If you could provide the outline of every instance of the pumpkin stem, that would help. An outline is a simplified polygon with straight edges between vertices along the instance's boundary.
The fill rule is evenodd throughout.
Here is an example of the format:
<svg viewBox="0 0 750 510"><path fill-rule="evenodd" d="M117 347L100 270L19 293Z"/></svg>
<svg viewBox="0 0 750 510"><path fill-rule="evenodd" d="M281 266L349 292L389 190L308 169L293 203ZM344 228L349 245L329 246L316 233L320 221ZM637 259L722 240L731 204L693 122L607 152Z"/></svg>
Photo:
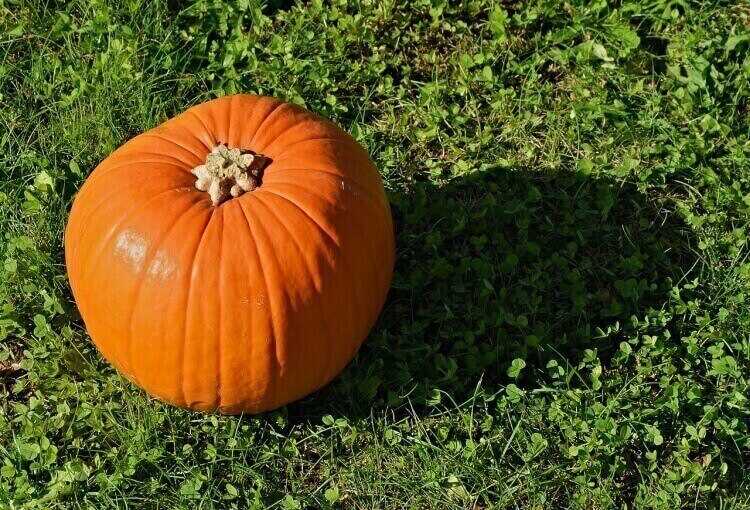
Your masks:
<svg viewBox="0 0 750 510"><path fill-rule="evenodd" d="M208 192L213 205L217 206L230 198L237 197L247 191L252 191L260 185L263 170L269 161L266 157L248 150L236 148L230 148L224 144L219 144L208 155L205 163L192 169L191 173L196 176L195 189Z"/></svg>

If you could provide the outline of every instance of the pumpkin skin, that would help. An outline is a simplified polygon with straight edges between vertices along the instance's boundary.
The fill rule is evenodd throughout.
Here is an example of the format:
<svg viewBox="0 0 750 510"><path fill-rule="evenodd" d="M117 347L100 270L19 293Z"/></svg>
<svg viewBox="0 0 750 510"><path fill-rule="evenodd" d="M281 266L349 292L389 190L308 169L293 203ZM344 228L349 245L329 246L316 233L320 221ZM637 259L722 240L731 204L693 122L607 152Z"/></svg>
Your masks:
<svg viewBox="0 0 750 510"><path fill-rule="evenodd" d="M74 199L65 234L65 258L72 291L89 334L102 354L116 369L157 398L186 408L227 413L256 413L273 409L305 396L331 381L350 361L378 317L391 283L395 254L393 222L380 175L361 146L337 126L301 108L268 97L236 95L205 102L128 141L109 156L92 172ZM194 188L196 177L191 173L218 143L262 153L270 159L259 188L214 206L206 193Z"/></svg>

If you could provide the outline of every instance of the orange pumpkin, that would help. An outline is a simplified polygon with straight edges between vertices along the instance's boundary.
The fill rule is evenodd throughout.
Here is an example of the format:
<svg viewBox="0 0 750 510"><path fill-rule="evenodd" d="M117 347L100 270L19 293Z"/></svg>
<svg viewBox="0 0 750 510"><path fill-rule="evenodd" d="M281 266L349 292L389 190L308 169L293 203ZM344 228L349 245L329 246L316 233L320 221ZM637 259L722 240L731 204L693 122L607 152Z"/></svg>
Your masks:
<svg viewBox="0 0 750 510"><path fill-rule="evenodd" d="M334 378L352 358L379 315L391 282L395 251L392 218L379 174L360 145L335 125L301 108L267 97L236 95L203 103L122 145L94 170L75 197L65 235L66 264L73 293L88 331L101 353L122 373L156 397L179 406L230 413L267 411L309 394Z"/></svg>

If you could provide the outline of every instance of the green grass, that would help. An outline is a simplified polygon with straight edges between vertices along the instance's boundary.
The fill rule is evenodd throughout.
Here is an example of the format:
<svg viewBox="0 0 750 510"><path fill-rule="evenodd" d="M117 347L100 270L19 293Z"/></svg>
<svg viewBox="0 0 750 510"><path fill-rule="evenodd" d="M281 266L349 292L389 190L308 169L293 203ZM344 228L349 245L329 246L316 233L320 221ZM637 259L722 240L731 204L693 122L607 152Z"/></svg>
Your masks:
<svg viewBox="0 0 750 510"><path fill-rule="evenodd" d="M746 2L678 0L567 1L315 0L308 3L201 0L191 2L0 0L0 508L411 508L750 509L750 264L747 240L750 215L750 5ZM297 403L258 417L222 417L185 412L154 401L116 374L92 348L69 292L62 253L62 233L72 197L94 166L128 138L203 100L238 91L276 95L334 119L366 147L384 177L397 224L398 259L394 283L382 317L352 364L328 388Z"/></svg>

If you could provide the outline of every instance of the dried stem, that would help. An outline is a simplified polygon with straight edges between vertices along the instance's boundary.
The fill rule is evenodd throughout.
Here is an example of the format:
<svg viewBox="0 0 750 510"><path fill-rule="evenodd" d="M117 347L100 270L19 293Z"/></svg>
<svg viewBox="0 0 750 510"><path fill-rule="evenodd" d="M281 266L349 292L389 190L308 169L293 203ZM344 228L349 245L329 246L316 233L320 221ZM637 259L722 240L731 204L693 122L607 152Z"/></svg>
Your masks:
<svg viewBox="0 0 750 510"><path fill-rule="evenodd" d="M196 177L195 186L198 190L208 192L213 205L217 206L228 199L239 196L245 192L252 191L260 185L263 171L268 162L268 158L250 151L237 148L230 148L224 144L220 144L213 149L206 159L205 163L194 168L192 172Z"/></svg>

